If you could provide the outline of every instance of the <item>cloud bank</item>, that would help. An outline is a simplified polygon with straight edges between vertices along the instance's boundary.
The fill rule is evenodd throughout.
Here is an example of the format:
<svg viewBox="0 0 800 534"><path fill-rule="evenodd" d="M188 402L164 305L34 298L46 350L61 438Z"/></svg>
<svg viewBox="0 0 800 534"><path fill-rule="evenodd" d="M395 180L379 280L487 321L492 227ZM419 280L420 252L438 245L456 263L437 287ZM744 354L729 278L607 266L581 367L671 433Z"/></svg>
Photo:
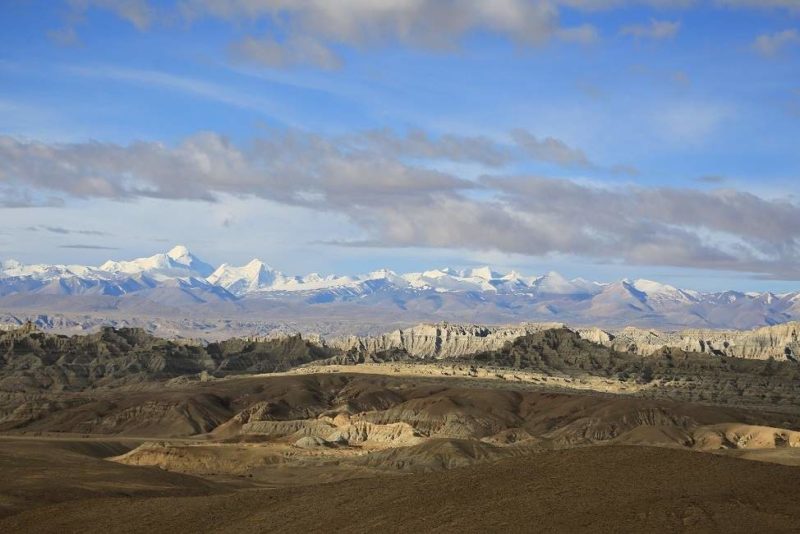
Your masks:
<svg viewBox="0 0 800 534"><path fill-rule="evenodd" d="M386 129L332 138L289 129L277 132L241 147L214 133L199 133L174 146L151 142L51 144L0 136L0 187L16 199L99 198L129 201L144 197L213 202L222 194L259 198L344 215L363 230L359 240L372 246L457 248L534 255L562 254L592 258L596 261L716 269L759 273L775 278L800 279L800 206L791 201L765 198L735 189L704 190L624 185L595 185L576 180L507 173L508 163L531 157L568 168L591 163L583 152L557 139L540 138L526 131L511 132L510 143L497 143L487 138L452 135L435 137L416 130L402 134ZM476 180L437 170L437 161L477 163L492 172Z"/></svg>
<svg viewBox="0 0 800 534"><path fill-rule="evenodd" d="M800 11L800 4L794 0L592 0L398 0L386 1L340 0L181 0L170 2L156 2L152 0L66 0L69 7L65 27L51 30L49 36L61 44L74 44L79 40L75 27L85 22L86 13L93 9L106 10L127 21L142 32L158 25L183 29L198 21L213 20L227 22L241 35L228 47L232 58L272 68L312 66L324 69L336 69L342 66L341 47L358 49L399 44L412 48L439 51L454 51L472 34L486 33L502 37L521 47L538 46L553 41L587 44L600 40L599 30L590 22L586 22L594 12L642 5L659 11L682 10L707 4L720 8L758 9ZM652 19L649 23L629 25L621 29L619 33L639 39L661 40L675 37L681 28L680 21ZM770 55L794 40L793 29L780 34L759 36L754 45L761 53ZM579 21L564 25L562 14L565 9L578 12Z"/></svg>

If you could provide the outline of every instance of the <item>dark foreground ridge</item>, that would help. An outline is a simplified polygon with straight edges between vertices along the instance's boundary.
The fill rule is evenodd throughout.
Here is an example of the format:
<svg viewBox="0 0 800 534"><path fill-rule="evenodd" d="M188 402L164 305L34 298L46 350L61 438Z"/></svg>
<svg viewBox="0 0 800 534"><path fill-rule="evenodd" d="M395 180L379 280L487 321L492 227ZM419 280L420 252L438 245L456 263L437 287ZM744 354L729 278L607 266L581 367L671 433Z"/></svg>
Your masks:
<svg viewBox="0 0 800 534"><path fill-rule="evenodd" d="M509 343L501 350L475 354L469 358L475 364L537 371L555 375L566 375L574 377L593 376L628 382L651 384L661 387L662 391L650 391L655 397L662 393L666 396L691 401L706 401L730 404L763 404L794 406L798 399L797 386L800 382L800 365L793 361L753 360L697 353L665 346L650 356L641 356L628 352L617 351L584 339L568 328L548 330L522 337Z"/></svg>
<svg viewBox="0 0 800 534"><path fill-rule="evenodd" d="M612 348L587 340L568 328L555 328L528 334L506 343L502 349L437 360L415 357L400 349L369 352L354 349L347 352L303 339L299 334L271 339L234 339L206 344L161 339L139 329L106 327L98 333L71 337L41 332L31 326L0 333L0 392L79 391L89 388L105 388L155 383L179 378L202 380L234 376L287 371L303 365L336 366L396 362L445 366L472 366L477 368L527 371L579 380L594 377L623 386L649 384L643 395L691 401L743 405L766 405L791 407L800 404L800 365L792 360L755 360L692 352L665 347L647 356Z"/></svg>
<svg viewBox="0 0 800 534"><path fill-rule="evenodd" d="M205 373L219 377L228 375L285 371L299 365L332 356L336 352L310 343L298 335L263 341L250 341L235 339L203 345L162 339L136 328L103 328L100 332L83 336L67 336L44 333L28 327L0 333L0 391L31 390L67 390L76 391L91 387L111 387Z"/></svg>

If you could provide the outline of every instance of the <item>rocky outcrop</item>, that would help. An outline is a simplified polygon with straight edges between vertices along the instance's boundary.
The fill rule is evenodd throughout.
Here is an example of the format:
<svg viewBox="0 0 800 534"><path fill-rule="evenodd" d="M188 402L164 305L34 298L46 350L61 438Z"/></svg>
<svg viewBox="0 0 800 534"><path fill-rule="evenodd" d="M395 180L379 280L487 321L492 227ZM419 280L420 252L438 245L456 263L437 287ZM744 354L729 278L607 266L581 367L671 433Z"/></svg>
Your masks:
<svg viewBox="0 0 800 534"><path fill-rule="evenodd" d="M800 331L800 323L792 322L748 331L688 330L676 332L663 332L630 327L614 332L606 332L599 329L579 329L578 333L586 339L622 351L633 352L640 355L650 355L665 347L674 348L689 352L749 359L800 360L800 341L797 336Z"/></svg>
<svg viewBox="0 0 800 534"><path fill-rule="evenodd" d="M228 448L217 445L183 444L159 441L160 442L146 442L127 453L108 460L128 465L158 467L164 470L197 475L211 475L221 473L237 476L243 476L257 469L285 463L287 459L277 452L264 447Z"/></svg>
<svg viewBox="0 0 800 534"><path fill-rule="evenodd" d="M404 422L392 423L383 425L375 424L364 421L356 421L334 431L326 437L327 441L352 445L379 445L406 446L420 443L423 439L417 431L410 425Z"/></svg>
<svg viewBox="0 0 800 534"><path fill-rule="evenodd" d="M627 328L617 331L588 328L569 330L557 323L530 323L501 327L442 323L421 325L376 336L332 338L302 337L298 334L259 338L236 338L208 344L163 339L137 328L105 328L96 333L70 337L38 331L30 322L20 328L0 332L0 391L9 393L40 390L79 391L87 388L112 387L173 380L205 382L230 375L282 372L307 364L345 365L372 362L404 362L410 360L468 360L479 354L498 352L522 338L548 332L567 330L594 347L569 341L568 346L558 345L559 357L564 357L564 351L596 353L599 346L621 353L651 358L665 349L701 356L723 356L748 360L773 360L800 363L799 323L789 323L747 331L688 330L672 332ZM516 353L490 359L485 363L521 367L522 360L507 360Z"/></svg>
<svg viewBox="0 0 800 534"><path fill-rule="evenodd" d="M39 331L29 322L19 328L0 332L0 391L14 392L34 390L77 391L92 387L113 387L194 375L200 380L236 374L248 374L285 371L302 364L335 356L339 351L315 344L295 335L260 341L235 338L225 341L204 345L194 342L170 340L157 337L140 328L116 328L107 327L96 333L86 335L66 336Z"/></svg>
<svg viewBox="0 0 800 534"><path fill-rule="evenodd" d="M702 427L695 432L693 438L695 448L703 450L734 449L757 449L790 448L800 447L800 432L777 428L763 426L729 423Z"/></svg>
<svg viewBox="0 0 800 534"><path fill-rule="evenodd" d="M269 438L279 438L290 436L293 441L306 436L324 437L331 433L336 427L328 421L310 419L308 420L272 421L255 421L244 424L241 431L246 434L257 434Z"/></svg>
<svg viewBox="0 0 800 534"><path fill-rule="evenodd" d="M314 419L278 421L269 420L251 421L244 423L240 429L241 434L257 435L270 439L284 439L295 443L306 438L320 440L326 444L388 446L405 446L421 442L421 436L412 426L404 422L384 424L376 424L357 418L352 418L346 413L340 413L334 417L324 416ZM307 439L302 442L307 445L311 442Z"/></svg>
<svg viewBox="0 0 800 534"><path fill-rule="evenodd" d="M630 327L619 330L605 330L595 327L574 329L583 339L622 352L630 352L643 356L650 356L665 347L696 353L750 359L767 359L800 361L800 323L792 322L748 331L695 329L671 332ZM423 324L377 336L364 337L352 336L336 338L327 340L320 338L318 342L329 348L339 350L348 355L336 363L357 363L368 360L376 354L392 354L401 351L414 358L433 359L461 358L476 353L501 349L506 343L531 334L564 327L562 323L526 323L508 326L487 326L438 323Z"/></svg>
<svg viewBox="0 0 800 534"><path fill-rule="evenodd" d="M562 323L524 323L519 325L506 327L452 324L448 323L422 324L410 328L397 330L380 336L366 337L349 336L324 341L327 346L346 352L364 355L401 350L416 358L435 359L455 358L483 351L499 349L506 343L522 336L554 328L563 327Z"/></svg>

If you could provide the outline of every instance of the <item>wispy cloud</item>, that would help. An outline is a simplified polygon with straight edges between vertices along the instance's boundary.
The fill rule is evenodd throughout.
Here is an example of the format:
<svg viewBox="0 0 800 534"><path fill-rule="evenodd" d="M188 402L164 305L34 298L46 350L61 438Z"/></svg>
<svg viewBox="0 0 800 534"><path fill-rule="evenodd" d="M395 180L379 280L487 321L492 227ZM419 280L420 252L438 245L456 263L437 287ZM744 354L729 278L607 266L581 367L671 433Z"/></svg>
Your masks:
<svg viewBox="0 0 800 534"><path fill-rule="evenodd" d="M757 37L753 44L753 48L759 53L764 56L771 57L776 55L788 47L800 45L800 32L794 28L782 31L768 34L764 34Z"/></svg>
<svg viewBox="0 0 800 534"><path fill-rule="evenodd" d="M311 38L296 37L280 42L269 36L258 37L248 36L231 45L230 50L234 58L250 61L271 67L284 67L301 64L313 65L328 70L339 69L342 65L342 59L330 48Z"/></svg>
<svg viewBox="0 0 800 534"><path fill-rule="evenodd" d="M77 33L74 27L70 26L64 28L48 31L47 36L55 43L61 46L72 46L78 44L79 40Z"/></svg>
<svg viewBox="0 0 800 534"><path fill-rule="evenodd" d="M690 145L699 145L705 142L727 121L735 117L734 111L718 103L711 101L678 100L664 105L654 112L654 122L661 136L665 139L677 144Z"/></svg>
<svg viewBox="0 0 800 534"><path fill-rule="evenodd" d="M621 34L641 39L645 39L661 40L675 37L681 28L681 21L658 20L654 19L646 24L640 24L625 26L620 31Z"/></svg>
<svg viewBox="0 0 800 534"><path fill-rule="evenodd" d="M126 68L109 65L100 65L82 66L69 65L61 67L69 74L86 78L95 78L130 83L178 92L217 102L238 108L255 111L274 116L285 116L285 110L271 101L237 90L225 85L205 80L154 70Z"/></svg>
<svg viewBox="0 0 800 534"><path fill-rule="evenodd" d="M64 245L60 245L59 248L68 249L96 250L119 250L119 247L103 246L99 245L81 244L68 244Z"/></svg>
<svg viewBox="0 0 800 534"><path fill-rule="evenodd" d="M787 9L793 11L800 11L800 4L795 0L715 0L718 5L722 6L767 9Z"/></svg>
<svg viewBox="0 0 800 534"><path fill-rule="evenodd" d="M0 185L0 207L5 208L34 208L61 207L65 204L63 199L52 194L43 194L38 191L33 191L24 185L19 184L15 185L9 183ZM4 177L3 169L0 169L0 182L2 182Z"/></svg>
<svg viewBox="0 0 800 534"><path fill-rule="evenodd" d="M107 236L112 235L106 232L95 230L90 230L74 229L57 226L39 225L26 227L27 231L39 232L45 232L63 235L68 235L73 234L91 236Z"/></svg>
<svg viewBox="0 0 800 534"><path fill-rule="evenodd" d="M131 23L133 26L142 31L148 29L156 16L156 11L149 0L69 0L68 3L72 9L70 16L71 22L80 21L83 15L90 9L102 9L112 12L121 18Z"/></svg>
<svg viewBox="0 0 800 534"><path fill-rule="evenodd" d="M561 140L550 137L538 138L528 132L521 130L512 131L512 136L518 145L533 159L565 166L588 167L593 166L583 151L579 149L571 147Z"/></svg>
<svg viewBox="0 0 800 534"><path fill-rule="evenodd" d="M699 183L708 184L716 184L716 185L724 183L728 181L726 177L718 175L707 175L701 176L696 178L695 181Z"/></svg>

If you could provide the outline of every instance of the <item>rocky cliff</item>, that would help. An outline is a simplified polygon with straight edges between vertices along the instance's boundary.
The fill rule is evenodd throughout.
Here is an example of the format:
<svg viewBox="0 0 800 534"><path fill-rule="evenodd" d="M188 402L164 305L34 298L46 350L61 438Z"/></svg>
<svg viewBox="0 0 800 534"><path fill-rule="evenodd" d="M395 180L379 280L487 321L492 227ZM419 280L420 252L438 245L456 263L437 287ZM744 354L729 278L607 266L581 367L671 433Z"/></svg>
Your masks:
<svg viewBox="0 0 800 534"><path fill-rule="evenodd" d="M30 322L17 329L0 332L0 392L15 392L31 390L55 390L78 391L86 388L109 387L159 380L173 379L190 375L221 377L236 374L249 374L284 371L296 366L337 355L339 351L322 347L295 335L259 341L234 338L226 341L206 345L158 338L141 329L107 327L96 333L82 336L63 336L38 331Z"/></svg>
<svg viewBox="0 0 800 534"><path fill-rule="evenodd" d="M698 329L670 332L630 327L615 331L596 328L579 328L574 330L584 339L620 351L649 356L666 347L697 353L751 359L800 360L800 323L793 322L746 331L702 330ZM400 350L415 358L438 359L457 358L480 352L497 350L523 336L551 329L564 327L563 323L526 323L508 326L490 326L438 323L423 324L377 336L351 336L329 339L315 338L316 342L330 348L361 356Z"/></svg>
<svg viewBox="0 0 800 534"><path fill-rule="evenodd" d="M422 324L406 329L399 329L383 335L367 337L349 336L322 341L328 347L352 354L365 355L403 350L413 357L439 359L456 358L479 352L501 349L506 343L526 335L550 329L564 327L562 323L525 323L514 326L503 327L439 323L437 324Z"/></svg>
<svg viewBox="0 0 800 534"><path fill-rule="evenodd" d="M799 360L800 356L800 342L798 338L800 323L792 322L783 324L745 331L729 331L692 329L676 332L663 332L630 327L614 332L607 332L597 329L577 330L584 338L613 348L643 355L651 355L665 346L691 352L750 359Z"/></svg>

